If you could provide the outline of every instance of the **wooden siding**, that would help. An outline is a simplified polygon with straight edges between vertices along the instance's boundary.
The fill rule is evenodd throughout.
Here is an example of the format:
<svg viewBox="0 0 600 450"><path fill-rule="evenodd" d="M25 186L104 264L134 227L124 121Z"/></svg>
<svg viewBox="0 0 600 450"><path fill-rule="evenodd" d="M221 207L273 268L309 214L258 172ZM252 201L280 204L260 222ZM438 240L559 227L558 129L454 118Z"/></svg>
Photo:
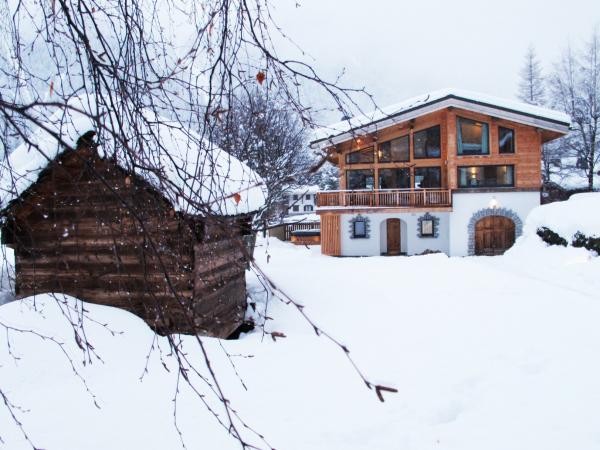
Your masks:
<svg viewBox="0 0 600 450"><path fill-rule="evenodd" d="M447 184L444 162L446 158L446 137L444 132L446 117L445 111L439 111L413 120L395 125L379 131L375 134L357 137L336 146L335 152L339 153L340 181L340 189L347 189L345 170L354 169L373 169L375 178L375 189L379 189L379 170L389 168L437 167L441 168L441 184L443 189ZM432 127L440 124L441 158L414 158L414 133ZM378 145L383 142L409 135L410 149L410 159L406 162L393 162L385 163L377 161ZM375 154L375 164L346 164L345 154L373 145Z"/></svg>
<svg viewBox="0 0 600 450"><path fill-rule="evenodd" d="M323 214L321 217L321 252L326 255L335 256L341 255L341 245L340 224L341 220L340 215L334 214Z"/></svg>
<svg viewBox="0 0 600 450"><path fill-rule="evenodd" d="M454 189L458 188L458 166L504 165L514 165L515 188L530 189L541 189L541 150L542 140L540 132L536 128L490 117L468 111L454 109L447 112L447 131L448 153L447 169L449 188ZM487 123L489 127L489 134L490 154L478 156L457 156L457 117L463 117ZM499 154L498 130L500 126L515 130L515 153L509 154Z"/></svg>
<svg viewBox="0 0 600 450"><path fill-rule="evenodd" d="M160 333L180 332L205 334L226 337L242 322L246 303L244 274L245 250L240 237L233 237L235 227L229 222L221 227L229 232L207 234L206 224L199 218L176 213L168 202L143 181L126 173L112 162L99 158L93 149L80 149L75 152L65 152L44 171L37 183L5 211L6 223L2 233L3 241L15 249L16 273L16 294L20 298L43 293L65 293L90 302L123 308L139 316Z"/></svg>
<svg viewBox="0 0 600 450"><path fill-rule="evenodd" d="M359 136L337 145L329 150L337 161L340 169L340 189L346 189L346 169L374 169L375 189L379 188L378 171L385 168L404 168L435 167L441 167L441 189L458 189L457 170L458 166L485 165L515 165L515 188L532 189L539 189L541 185L541 154L542 134L537 128L465 110L453 108L427 114L409 121L397 124L367 135ZM457 117L464 117L487 123L489 127L490 154L478 156L458 156L457 151ZM436 125L440 125L441 158L414 158L414 133ZM378 147L380 143L408 135L410 140L410 160L406 162L384 163L377 162ZM515 154L500 154L498 143L498 126L515 129ZM345 155L350 152L373 146L375 154L375 162L371 164L346 164Z"/></svg>

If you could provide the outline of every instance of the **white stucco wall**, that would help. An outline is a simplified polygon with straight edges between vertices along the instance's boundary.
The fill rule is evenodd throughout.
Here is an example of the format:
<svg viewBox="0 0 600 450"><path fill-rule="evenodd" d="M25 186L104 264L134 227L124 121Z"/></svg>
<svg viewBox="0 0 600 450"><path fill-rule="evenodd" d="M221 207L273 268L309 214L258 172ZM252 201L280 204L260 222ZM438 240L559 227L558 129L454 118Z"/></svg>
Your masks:
<svg viewBox="0 0 600 450"><path fill-rule="evenodd" d="M521 220L524 223L528 214L532 209L540 204L540 196L539 192L495 192L491 193L453 193L453 210L450 216L450 233L449 248L451 256L465 256L469 254L468 243L469 238L468 225L470 220L477 211L494 206L493 200L495 199L495 207L512 210Z"/></svg>
<svg viewBox="0 0 600 450"><path fill-rule="evenodd" d="M387 251L387 231L386 220L390 218L397 218L401 220L401 252L411 255L421 253L427 249L441 251L445 253L449 253L449 213L443 212L430 211L429 213L439 219L438 232L438 238L427 237L423 238L418 237L418 218L424 215L427 211L416 213L371 213L362 215L369 218L369 238L351 239L351 219L359 214L342 214L341 219L341 255L346 256L377 256Z"/></svg>
<svg viewBox="0 0 600 450"><path fill-rule="evenodd" d="M351 239L351 219L359 214L341 214L341 255L346 256L377 256L387 251L387 229L385 221L390 218L397 218L401 220L401 252L410 255L419 254L426 250L437 250L452 256L467 256L469 252L469 223L474 214L495 205L499 210L506 209L511 211L524 223L529 212L540 204L540 196L538 192L489 192L484 193L453 193L453 212L428 212L439 219L438 238L422 238L418 236L418 218L424 215L427 211L411 213L370 213L361 215L369 218L369 238Z"/></svg>

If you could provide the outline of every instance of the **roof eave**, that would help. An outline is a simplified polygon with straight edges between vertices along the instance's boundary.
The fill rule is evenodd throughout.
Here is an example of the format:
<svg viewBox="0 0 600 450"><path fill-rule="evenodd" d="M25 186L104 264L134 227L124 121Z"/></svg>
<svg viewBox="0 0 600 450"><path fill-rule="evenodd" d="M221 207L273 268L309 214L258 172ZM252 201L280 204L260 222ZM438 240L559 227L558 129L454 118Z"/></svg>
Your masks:
<svg viewBox="0 0 600 450"><path fill-rule="evenodd" d="M315 140L309 143L311 148L323 148L339 144L356 136L373 132L437 111L450 107L458 108L481 113L555 132L562 134L568 134L570 127L570 123L538 115L461 97L454 94L451 94L425 104L417 106L369 123L355 127L345 132Z"/></svg>

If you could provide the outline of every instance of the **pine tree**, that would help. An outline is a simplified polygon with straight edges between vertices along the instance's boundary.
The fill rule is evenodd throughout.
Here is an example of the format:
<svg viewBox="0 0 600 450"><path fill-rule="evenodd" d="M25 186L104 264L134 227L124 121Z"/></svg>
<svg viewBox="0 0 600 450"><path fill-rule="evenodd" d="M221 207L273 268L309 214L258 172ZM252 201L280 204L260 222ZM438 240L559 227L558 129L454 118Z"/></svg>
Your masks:
<svg viewBox="0 0 600 450"><path fill-rule="evenodd" d="M518 93L518 98L529 104L538 105L543 105L545 102L544 78L542 74L542 70L541 65L537 57L534 47L530 46L525 56L525 62L520 73L520 79Z"/></svg>

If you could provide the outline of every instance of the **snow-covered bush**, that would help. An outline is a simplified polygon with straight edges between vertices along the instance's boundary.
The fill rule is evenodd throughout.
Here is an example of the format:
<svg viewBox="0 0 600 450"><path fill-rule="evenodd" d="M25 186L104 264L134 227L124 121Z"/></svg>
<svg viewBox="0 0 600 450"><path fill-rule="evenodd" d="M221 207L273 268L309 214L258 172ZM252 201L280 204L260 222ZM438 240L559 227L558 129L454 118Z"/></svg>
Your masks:
<svg viewBox="0 0 600 450"><path fill-rule="evenodd" d="M573 247L581 247L594 251L600 256L600 237L593 236L589 237L584 234L580 232L578 232L574 235L572 243Z"/></svg>
<svg viewBox="0 0 600 450"><path fill-rule="evenodd" d="M566 247L568 244L566 240L557 233L546 227L539 227L536 233L544 242L550 245L560 245Z"/></svg>

